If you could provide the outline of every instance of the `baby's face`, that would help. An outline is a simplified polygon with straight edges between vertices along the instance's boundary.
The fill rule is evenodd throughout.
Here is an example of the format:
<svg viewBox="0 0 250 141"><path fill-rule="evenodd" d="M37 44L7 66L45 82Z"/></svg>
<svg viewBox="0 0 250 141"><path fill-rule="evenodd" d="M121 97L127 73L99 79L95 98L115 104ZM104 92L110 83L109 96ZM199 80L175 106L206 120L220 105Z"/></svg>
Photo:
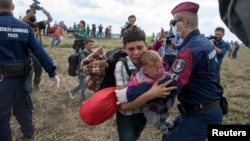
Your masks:
<svg viewBox="0 0 250 141"><path fill-rule="evenodd" d="M148 77L156 79L160 78L163 72L163 66L162 61L159 61L155 63L151 61L146 64L147 65L142 66L142 67L144 74L146 74Z"/></svg>

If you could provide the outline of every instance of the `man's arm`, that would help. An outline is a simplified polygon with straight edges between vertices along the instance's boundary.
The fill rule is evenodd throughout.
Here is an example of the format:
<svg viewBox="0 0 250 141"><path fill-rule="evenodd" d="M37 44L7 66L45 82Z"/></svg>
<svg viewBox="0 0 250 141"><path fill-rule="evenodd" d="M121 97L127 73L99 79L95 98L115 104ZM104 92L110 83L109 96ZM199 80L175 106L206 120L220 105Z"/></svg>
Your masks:
<svg viewBox="0 0 250 141"><path fill-rule="evenodd" d="M224 42L222 46L220 47L222 48L218 48L215 44L215 49L217 54L222 55L226 54L226 53L228 50L230 46L228 46L230 45Z"/></svg>
<svg viewBox="0 0 250 141"><path fill-rule="evenodd" d="M154 83L150 89L144 93L142 94L133 101L121 104L121 108L124 110L129 110L140 107L141 106L145 104L149 101L155 98L164 98L169 95L170 95L171 91L175 90L177 88L174 86L168 86L172 81L173 80L169 80L162 84Z"/></svg>
<svg viewBox="0 0 250 141"><path fill-rule="evenodd" d="M28 12L24 17L23 15L22 21L26 23L29 22L30 17L36 13L32 10L29 11L31 12Z"/></svg>
<svg viewBox="0 0 250 141"><path fill-rule="evenodd" d="M44 25L45 26L50 23L53 19L50 14L46 9L42 8L42 12L47 16L47 20L42 21L45 23L43 23ZM28 23L26 22L31 22L29 20L31 16L35 16L35 14L36 14L34 10L30 10L22 19L22 21Z"/></svg>
<svg viewBox="0 0 250 141"><path fill-rule="evenodd" d="M52 20L53 22L53 19L48 11L44 8L42 8L42 12L47 16L47 20L44 20L44 25L46 25L50 23Z"/></svg>

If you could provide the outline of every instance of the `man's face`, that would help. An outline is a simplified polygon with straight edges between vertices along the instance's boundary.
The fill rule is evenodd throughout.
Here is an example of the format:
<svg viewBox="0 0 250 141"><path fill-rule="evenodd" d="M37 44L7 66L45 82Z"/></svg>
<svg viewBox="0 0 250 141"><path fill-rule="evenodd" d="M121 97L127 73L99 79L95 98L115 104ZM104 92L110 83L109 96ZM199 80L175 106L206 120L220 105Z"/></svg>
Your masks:
<svg viewBox="0 0 250 141"><path fill-rule="evenodd" d="M146 45L144 41L131 41L133 42L128 42L124 47L124 51L126 52L132 61L135 65L138 64L139 64L139 60L144 51L148 49L147 48Z"/></svg>
<svg viewBox="0 0 250 141"><path fill-rule="evenodd" d="M95 43L89 42L84 46L89 50L92 51L94 44Z"/></svg>
<svg viewBox="0 0 250 141"><path fill-rule="evenodd" d="M221 41L224 35L222 31L218 30L215 31L216 41Z"/></svg>
<svg viewBox="0 0 250 141"><path fill-rule="evenodd" d="M129 20L128 21L131 26L135 24L136 20L135 18L129 18Z"/></svg>
<svg viewBox="0 0 250 141"><path fill-rule="evenodd" d="M32 15L31 16L29 19L31 22L35 22L36 20L36 12L33 10L32 10L28 13Z"/></svg>

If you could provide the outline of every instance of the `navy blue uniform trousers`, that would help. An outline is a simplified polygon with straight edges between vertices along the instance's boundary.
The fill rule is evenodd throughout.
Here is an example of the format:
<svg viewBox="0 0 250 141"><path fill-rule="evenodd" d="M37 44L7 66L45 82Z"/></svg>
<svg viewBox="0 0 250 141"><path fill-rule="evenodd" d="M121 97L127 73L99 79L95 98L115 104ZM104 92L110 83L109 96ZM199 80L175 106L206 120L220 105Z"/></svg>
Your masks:
<svg viewBox="0 0 250 141"><path fill-rule="evenodd" d="M1 81L0 82L0 90L1 88L0 95L0 140L7 141L11 141L12 139L10 125L9 120L10 122L11 113L13 107L13 114L16 118L21 127L20 128L23 134L26 135L33 135L34 133L34 127L32 119L32 111L33 107L31 99L29 93L29 87L27 79L22 76L18 77L5 78Z"/></svg>

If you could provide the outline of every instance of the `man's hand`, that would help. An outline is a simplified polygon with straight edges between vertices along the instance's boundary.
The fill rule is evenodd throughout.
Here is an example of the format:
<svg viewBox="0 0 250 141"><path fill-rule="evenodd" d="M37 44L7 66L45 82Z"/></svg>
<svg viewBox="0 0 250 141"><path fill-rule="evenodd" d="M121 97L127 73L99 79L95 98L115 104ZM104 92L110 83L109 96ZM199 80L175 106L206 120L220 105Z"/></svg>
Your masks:
<svg viewBox="0 0 250 141"><path fill-rule="evenodd" d="M210 39L210 43L213 45L214 45L215 39Z"/></svg>
<svg viewBox="0 0 250 141"><path fill-rule="evenodd" d="M127 91L127 87L119 90L115 90L116 95L117 99L117 103L118 105L124 103L128 102L126 93Z"/></svg>
<svg viewBox="0 0 250 141"><path fill-rule="evenodd" d="M160 41L162 38L166 38L166 36L165 32L163 28L161 28L159 39Z"/></svg>
<svg viewBox="0 0 250 141"><path fill-rule="evenodd" d="M58 75L53 76L55 77L50 78L50 82L51 80L50 84L51 86L56 85L56 88L59 88L60 84L59 86L60 80L58 76Z"/></svg>
<svg viewBox="0 0 250 141"><path fill-rule="evenodd" d="M175 86L169 86L170 84L173 80L171 79L161 84L158 84L159 82L154 83L153 85L148 92L148 94L150 98L150 99L159 98L165 98L171 94L171 90L172 91L176 89L178 88Z"/></svg>
<svg viewBox="0 0 250 141"><path fill-rule="evenodd" d="M173 42L171 43L174 49L178 48L177 47L176 43Z"/></svg>

